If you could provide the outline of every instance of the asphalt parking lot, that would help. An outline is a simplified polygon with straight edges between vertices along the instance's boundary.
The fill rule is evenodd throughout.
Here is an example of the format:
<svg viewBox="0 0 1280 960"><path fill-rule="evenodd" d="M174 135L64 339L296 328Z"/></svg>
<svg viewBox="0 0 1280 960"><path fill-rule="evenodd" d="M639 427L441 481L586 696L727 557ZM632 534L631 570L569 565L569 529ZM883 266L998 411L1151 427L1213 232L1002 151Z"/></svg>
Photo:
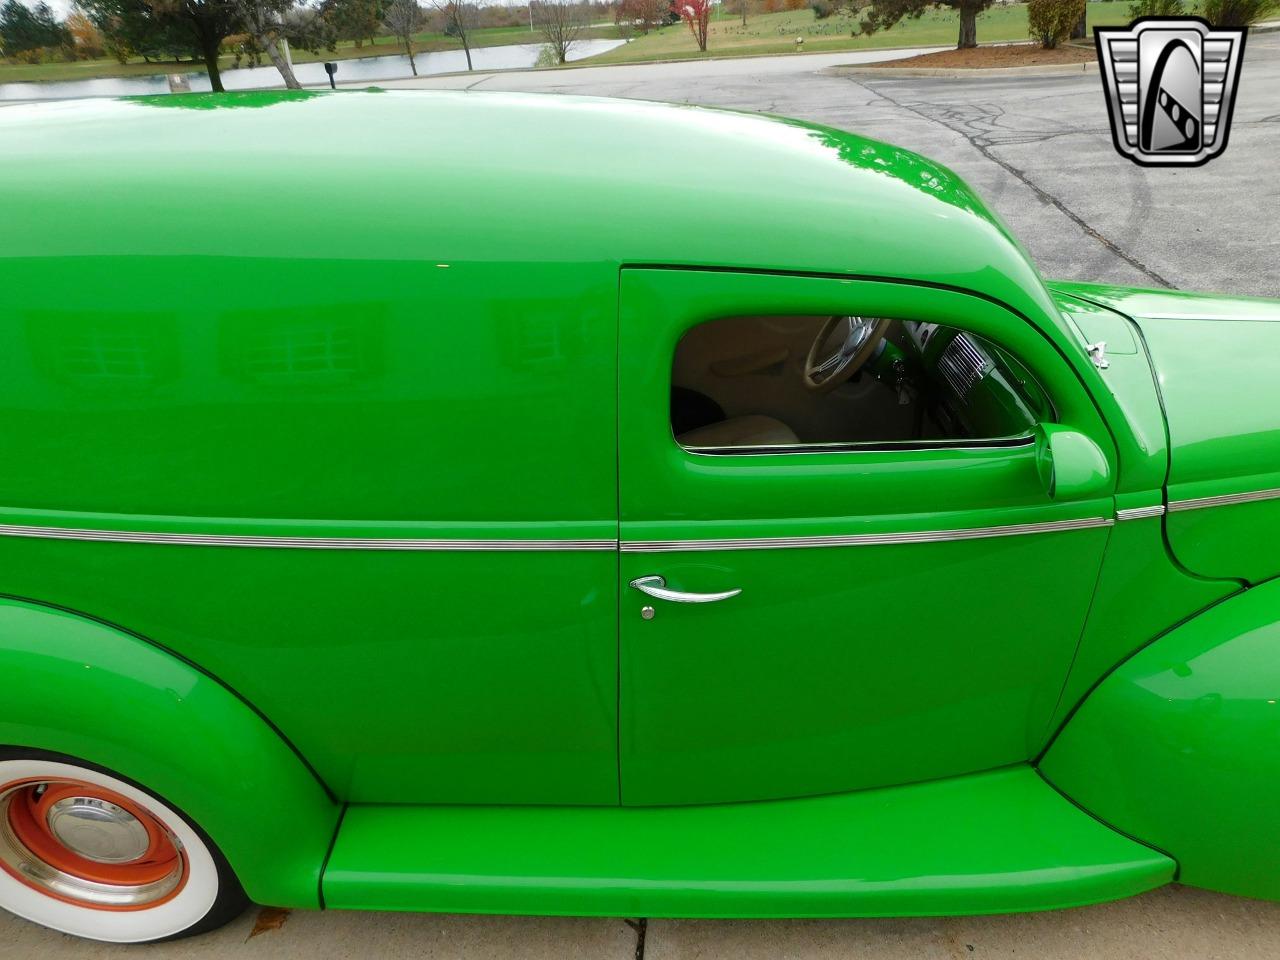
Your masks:
<svg viewBox="0 0 1280 960"><path fill-rule="evenodd" d="M548 91L695 102L801 117L860 132L918 150L951 166L983 193L1025 243L1047 276L1280 297L1280 180L1274 171L1280 152L1280 33L1250 39L1231 139L1225 155L1197 170L1155 170L1137 167L1113 152L1098 76L967 80L850 78L819 72L841 58L799 57L437 78L389 85ZM526 918L251 911L224 930L196 939L146 948L101 946L50 933L0 911L0 960L35 957L59 960L116 957L306 960L337 958L476 958L665 960L669 958L793 958L797 960L921 958L1273 958L1280 957L1280 905L1244 900L1174 886L1122 902L1049 913L983 918L856 921L690 921Z"/></svg>
<svg viewBox="0 0 1280 960"><path fill-rule="evenodd" d="M527 90L689 102L773 113L821 122L907 147L948 165L968 181L997 209L1048 277L1280 297L1280 179L1275 170L1280 151L1280 31L1249 38L1229 143L1225 153L1202 168L1144 169L1119 156L1112 146L1099 75L965 79L876 79L825 75L820 69L852 57L831 55L496 74L482 78L458 76L386 83L387 87L467 87L479 90Z"/></svg>

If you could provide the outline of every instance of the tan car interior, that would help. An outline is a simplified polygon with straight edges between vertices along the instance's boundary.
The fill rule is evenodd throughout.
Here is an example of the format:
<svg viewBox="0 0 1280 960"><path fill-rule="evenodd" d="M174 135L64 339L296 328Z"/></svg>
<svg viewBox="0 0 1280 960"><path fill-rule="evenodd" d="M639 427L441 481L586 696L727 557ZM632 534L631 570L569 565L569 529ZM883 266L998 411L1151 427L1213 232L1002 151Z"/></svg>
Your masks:
<svg viewBox="0 0 1280 960"><path fill-rule="evenodd" d="M1026 433L1047 407L1047 400L1017 363L981 339L953 328L923 323L816 316L737 316L708 321L689 330L677 346L672 371L672 431L680 444L698 452L751 447L795 448L801 446L944 441L953 438L1007 437ZM856 360L847 371L843 366L827 383L814 384L806 363L826 356L829 369L840 356ZM815 346L816 337L834 323L831 333Z"/></svg>

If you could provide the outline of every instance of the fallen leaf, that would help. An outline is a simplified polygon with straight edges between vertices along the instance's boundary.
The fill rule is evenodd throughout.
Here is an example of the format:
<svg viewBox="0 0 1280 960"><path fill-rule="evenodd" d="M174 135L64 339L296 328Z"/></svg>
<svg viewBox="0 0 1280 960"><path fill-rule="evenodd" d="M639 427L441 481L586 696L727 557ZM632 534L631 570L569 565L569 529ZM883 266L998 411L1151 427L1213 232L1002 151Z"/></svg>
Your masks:
<svg viewBox="0 0 1280 960"><path fill-rule="evenodd" d="M248 940L267 932L280 929L286 923L291 911L283 908L265 907L260 910Z"/></svg>

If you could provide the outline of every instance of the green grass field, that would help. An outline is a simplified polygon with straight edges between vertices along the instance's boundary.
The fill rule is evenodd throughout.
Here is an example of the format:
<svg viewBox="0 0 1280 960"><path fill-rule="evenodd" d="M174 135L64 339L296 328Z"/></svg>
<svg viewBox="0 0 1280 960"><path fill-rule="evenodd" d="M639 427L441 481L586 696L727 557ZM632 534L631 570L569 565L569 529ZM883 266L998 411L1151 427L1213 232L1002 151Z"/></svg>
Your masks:
<svg viewBox="0 0 1280 960"><path fill-rule="evenodd" d="M956 12L935 8L918 19L904 21L893 28L868 37L850 35L858 28L856 18L840 14L818 21L810 9L750 16L746 28L735 15L720 15L713 20L707 53L699 52L688 28L683 24L670 25L582 63L596 64L791 53L797 51L796 37L804 37L803 52L822 52L896 47L953 46L959 30ZM139 60L123 66L110 58L90 61L28 65L0 62L0 82L73 80L202 70L201 63L145 63ZM1026 6L1019 4L993 8L977 17L979 43L1027 39ZM295 63L394 54L402 50L394 38L382 37L372 44L366 41L360 48L350 41L339 43L337 51L292 51ZM540 36L524 27L476 30L472 36L472 47L540 42ZM1089 26L1128 23L1128 1L1088 2ZM458 42L440 33L419 33L414 50L425 51L460 49ZM588 38L617 37L613 26L597 25L583 33ZM223 57L223 69L230 68L233 58Z"/></svg>
<svg viewBox="0 0 1280 960"><path fill-rule="evenodd" d="M726 56L745 56L792 52L797 51L796 37L804 37L803 52L820 52L918 46L954 46L958 36L958 13L936 7L918 19L903 21L893 28L867 37L850 35L857 29L857 17L838 14L820 21L808 10L749 16L746 28L738 16L722 16L712 22L707 53L700 53L687 26L678 23L636 38L629 44L585 61L594 64ZM1026 5L1019 4L993 8L978 16L977 29L979 43L1028 39ZM1129 2L1088 2L1087 7L1088 26L1129 23Z"/></svg>

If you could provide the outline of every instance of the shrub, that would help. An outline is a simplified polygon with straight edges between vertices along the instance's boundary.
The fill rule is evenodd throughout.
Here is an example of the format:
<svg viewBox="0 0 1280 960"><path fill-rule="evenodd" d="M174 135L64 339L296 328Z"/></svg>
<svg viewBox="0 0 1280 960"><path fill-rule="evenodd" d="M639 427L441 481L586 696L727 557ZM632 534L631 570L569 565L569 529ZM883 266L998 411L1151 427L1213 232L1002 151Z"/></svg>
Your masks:
<svg viewBox="0 0 1280 960"><path fill-rule="evenodd" d="M115 59L122 65L127 64L131 58L135 56L136 52L127 40L108 34L104 38L104 47L107 54Z"/></svg>
<svg viewBox="0 0 1280 960"><path fill-rule="evenodd" d="M1246 26L1263 19L1280 8L1280 0L1204 0L1203 13L1206 19L1216 26L1233 27Z"/></svg>
<svg viewBox="0 0 1280 960"><path fill-rule="evenodd" d="M76 54L87 59L95 59L101 57L104 52L104 39L102 33L92 21L77 9L73 8L73 12L66 18L65 25L70 35Z"/></svg>
<svg viewBox="0 0 1280 960"><path fill-rule="evenodd" d="M1041 43L1045 49L1054 49L1060 41L1067 38L1084 13L1084 0L1028 0L1028 23L1030 35Z"/></svg>
<svg viewBox="0 0 1280 960"><path fill-rule="evenodd" d="M832 0L809 0L809 6L813 10L816 19L821 20L826 19L832 15L837 9L836 3Z"/></svg>

